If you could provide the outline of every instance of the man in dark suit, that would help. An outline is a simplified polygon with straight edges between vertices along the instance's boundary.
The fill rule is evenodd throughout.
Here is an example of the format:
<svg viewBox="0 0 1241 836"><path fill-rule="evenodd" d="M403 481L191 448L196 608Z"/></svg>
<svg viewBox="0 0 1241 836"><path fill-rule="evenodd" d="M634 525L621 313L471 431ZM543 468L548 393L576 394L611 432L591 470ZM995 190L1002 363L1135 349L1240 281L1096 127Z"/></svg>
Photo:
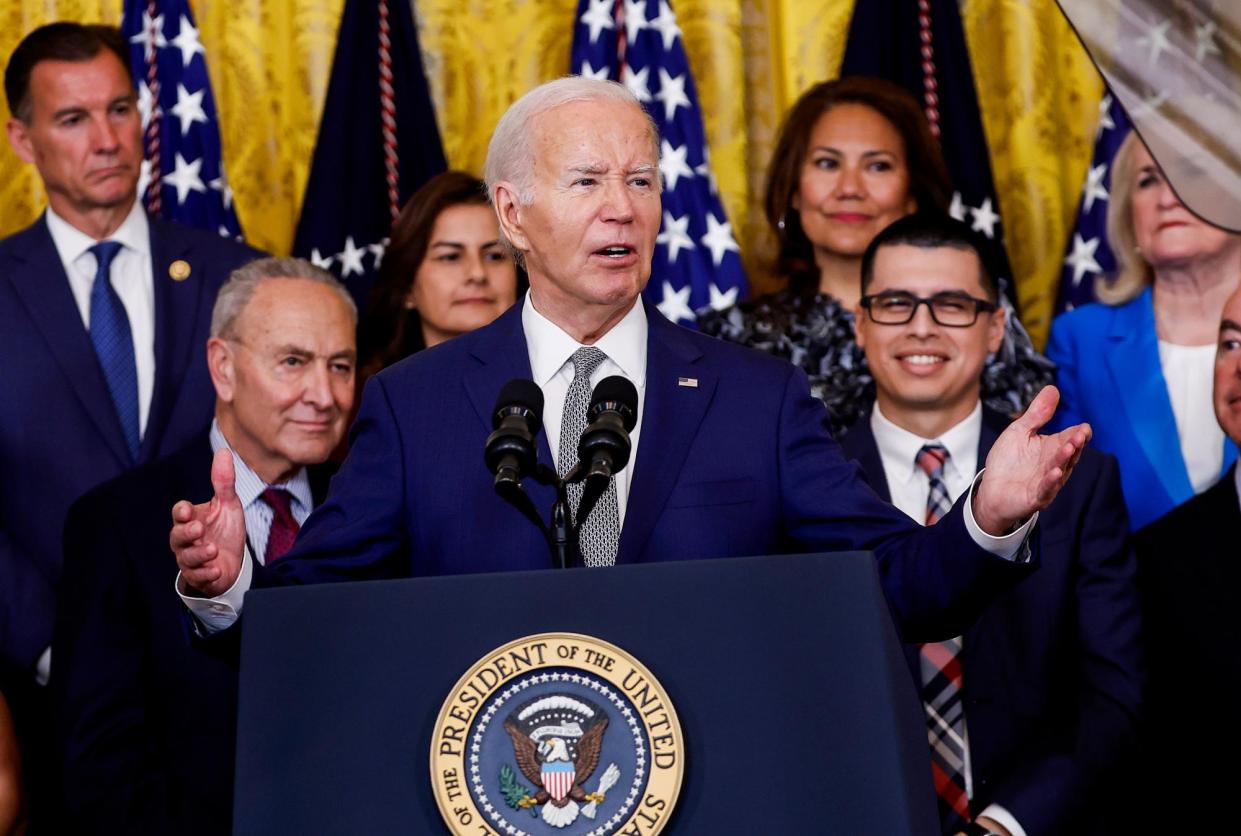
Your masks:
<svg viewBox="0 0 1241 836"><path fill-rule="evenodd" d="M0 491L0 655L24 678L46 678L54 612L54 589L61 567L63 525L69 504L89 488L134 466L176 451L210 423L213 396L201 352L216 291L233 268L259 253L213 234L148 218L136 198L142 152L141 121L128 63L128 46L117 29L57 22L30 33L15 50L6 67L5 90L13 117L6 126L16 154L37 167L48 196L48 210L32 225L0 242L0 355L5 357L0 386L8 395L0 409L0 465L6 477Z"/></svg>
<svg viewBox="0 0 1241 836"><path fill-rule="evenodd" d="M657 134L636 99L622 85L575 77L544 84L516 102L502 118L491 141L485 174L503 234L527 267L531 290L522 303L491 325L414 356L371 379L364 396L346 460L325 505L310 518L289 561L262 572L241 559L240 512L227 498L228 461L217 460L212 479L223 488L214 504L175 506L171 540L182 570L183 595L208 630L233 622L248 585L550 567L544 536L519 512L498 499L481 456L497 391L511 378L533 378L546 397L541 455L565 472L574 465L591 389L603 376L621 374L634 383L639 399L633 467L620 471L581 528L586 566L807 550L874 549L895 617L910 634L949 634L969 621L982 598L1027 573L1020 559L1029 517L1055 494L1089 434L1085 427L1045 440L1034 431L1055 407L1050 391L996 444L995 467L938 531L924 531L874 496L825 430L823 406L810 396L805 376L786 363L679 328L638 300L648 278L661 216ZM550 509L551 492L529 484L530 495L542 514ZM211 611L196 595L217 596Z"/></svg>
<svg viewBox="0 0 1241 836"><path fill-rule="evenodd" d="M199 834L229 832L230 808L219 800L231 798L236 714L236 669L190 647L183 609L171 592L178 571L167 544L167 509L180 498L210 499L212 489L209 477L213 451L231 452L236 474L234 489L243 505L253 553L260 563L272 564L292 545L294 531L326 493L328 471L324 463L341 438L353 402L356 310L346 289L329 274L298 259L262 259L238 269L218 294L206 355L217 397L212 427L169 458L136 469L89 492L72 506L67 522L65 568L54 646L57 659L50 683L63 750L65 828L72 832Z"/></svg>
<svg viewBox="0 0 1241 836"><path fill-rule="evenodd" d="M1165 832L1185 828L1186 815L1205 829L1232 830L1238 818L1226 800L1236 788L1241 772L1237 764L1241 735L1235 717L1241 698L1241 637L1236 602L1241 581L1241 472L1236 463L1217 484L1139 531L1135 538L1146 627L1145 636L1150 672L1147 751L1144 763L1148 805L1146 823ZM1224 306L1215 363L1213 400L1216 418L1228 437L1241 444L1241 293L1236 291ZM1193 811L1186 811L1183 799L1194 798Z"/></svg>
<svg viewBox="0 0 1241 836"><path fill-rule="evenodd" d="M1070 482L1040 515L1041 569L987 606L976 623L950 642L906 646L907 656L926 709L935 781L945 833L999 833L1008 836L1106 832L1100 801L1134 739L1141 692L1138 603L1124 502L1113 457L1086 449ZM982 409L981 377L989 353L998 349L1005 325L993 271L984 264L988 244L965 225L948 217L913 215L894 223L878 236L863 257L861 303L855 328L877 388L873 412L853 426L841 442L845 452L859 462L876 491L919 522L934 523L946 505L967 489L1010 420Z"/></svg>

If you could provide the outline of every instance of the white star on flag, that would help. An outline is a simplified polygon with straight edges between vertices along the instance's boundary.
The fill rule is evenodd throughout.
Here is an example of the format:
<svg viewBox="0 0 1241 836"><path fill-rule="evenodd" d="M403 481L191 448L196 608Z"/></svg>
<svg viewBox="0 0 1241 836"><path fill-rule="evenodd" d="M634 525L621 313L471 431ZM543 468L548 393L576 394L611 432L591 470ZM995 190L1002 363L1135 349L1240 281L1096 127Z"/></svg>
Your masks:
<svg viewBox="0 0 1241 836"><path fill-rule="evenodd" d="M152 116L152 111L157 117L163 114L155 101L147 82L144 80L139 82L138 87L138 106L140 113L141 121L144 133Z"/></svg>
<svg viewBox="0 0 1241 836"><path fill-rule="evenodd" d="M699 241L710 250L714 265L718 267L727 251L739 252L739 248L733 236L730 223L717 221L712 213L707 213L706 218L708 227L708 231Z"/></svg>
<svg viewBox="0 0 1241 836"><path fill-rule="evenodd" d="M592 44L596 41L603 29L614 29L612 9L612 0L590 0L590 8L578 19L590 29L590 40Z"/></svg>
<svg viewBox="0 0 1241 836"><path fill-rule="evenodd" d="M207 189L200 177L200 170L203 162L201 158L188 163L179 152L175 154L175 164L173 173L164 175L161 184L173 186L176 191L178 204L183 204L190 191L205 193Z"/></svg>
<svg viewBox="0 0 1241 836"><path fill-rule="evenodd" d="M626 37L629 44L634 44L639 33L648 26L645 12L646 0L624 0L624 23L626 31Z"/></svg>
<svg viewBox="0 0 1241 836"><path fill-rule="evenodd" d="M1205 59L1207 55L1220 55L1221 53L1215 42L1214 37L1217 30L1215 23L1207 20L1203 25L1195 27L1195 38L1196 42L1195 53L1196 63L1201 64Z"/></svg>
<svg viewBox="0 0 1241 836"><path fill-rule="evenodd" d="M325 270L330 269L335 257L330 256L323 256L317 248L312 248L310 259L312 264Z"/></svg>
<svg viewBox="0 0 1241 836"><path fill-rule="evenodd" d="M659 167L667 188L671 190L676 188L678 182L681 177L693 177L694 173L687 163L688 146L673 147L666 139L661 142L661 152Z"/></svg>
<svg viewBox="0 0 1241 836"><path fill-rule="evenodd" d="M365 272L362 260L366 250L355 245L352 236L348 236L345 241L344 250L336 255L341 261L341 277L346 279L352 272L362 276Z"/></svg>
<svg viewBox="0 0 1241 836"><path fill-rule="evenodd" d="M675 218L670 211L664 211L663 229L657 237L657 244L665 244L668 248L668 259L669 263L675 263L681 249L693 250L697 248L688 234L688 227L690 220L690 215L686 214L680 218Z"/></svg>
<svg viewBox="0 0 1241 836"><path fill-rule="evenodd" d="M1078 285L1087 273L1099 273L1103 270L1094 257L1101 239L1093 238L1088 241L1084 241L1079 233L1074 233L1074 237L1071 254L1065 258L1064 264L1073 269L1073 284Z"/></svg>
<svg viewBox="0 0 1241 836"><path fill-rule="evenodd" d="M1104 162L1090 168L1083 198L1083 207L1085 212L1090 212L1096 199L1103 201L1108 200L1109 196L1107 190L1102 183L1107 173L1108 163Z"/></svg>
<svg viewBox="0 0 1241 836"><path fill-rule="evenodd" d="M390 239L386 238L380 242L367 245L367 250L374 256L373 267L377 271L381 263Z"/></svg>
<svg viewBox="0 0 1241 836"><path fill-rule="evenodd" d="M589 62L584 62L580 74L581 76L605 81L609 79L609 71L607 67L603 66L596 70L592 68Z"/></svg>
<svg viewBox="0 0 1241 836"><path fill-rule="evenodd" d="M167 47L167 42L163 34L164 24L164 15L160 14L153 21L147 12L143 12L141 31L130 38L129 42L143 45L144 57L147 62L151 62L154 52L152 45L152 33L154 30L154 47L159 48Z"/></svg>
<svg viewBox="0 0 1241 836"><path fill-rule="evenodd" d="M151 180L150 169L151 171L151 160L144 157L140 164L140 174L138 182L137 191L137 195L145 195L149 187Z"/></svg>
<svg viewBox="0 0 1241 836"><path fill-rule="evenodd" d="M228 183L223 171L223 164L221 159L218 170L221 172L220 176L208 182L208 184L212 189L221 193L221 197L223 204L226 209L231 208L233 199L233 191Z"/></svg>
<svg viewBox="0 0 1241 836"><path fill-rule="evenodd" d="M666 121L672 121L678 107L690 107L690 102L685 91L686 76L682 75L675 77L670 76L664 68L659 67L660 91L653 97L664 104L664 117Z"/></svg>
<svg viewBox="0 0 1241 836"><path fill-rule="evenodd" d="M1111 116L1110 111L1113 99L1110 93L1104 95L1099 104L1099 113L1096 140L1104 131L1115 129L1115 124Z"/></svg>
<svg viewBox="0 0 1241 836"><path fill-rule="evenodd" d="M965 206L960 192L954 191L950 205L948 210L951 217L964 223L968 207Z"/></svg>
<svg viewBox="0 0 1241 836"><path fill-rule="evenodd" d="M725 292L721 292L713 282L708 286L710 299L709 305L712 310L723 310L736 304L738 291L739 288L735 286L730 288Z"/></svg>
<svg viewBox="0 0 1241 836"><path fill-rule="evenodd" d="M652 101L652 96L649 89L649 67L644 67L635 73L627 63L622 69L621 80L639 101L644 103Z"/></svg>
<svg viewBox="0 0 1241 836"><path fill-rule="evenodd" d="M649 27L658 31L662 37L663 49L666 51L671 49L676 40L682 33L676 22L675 16L666 0L661 0L659 6L659 15L648 22Z"/></svg>
<svg viewBox="0 0 1241 836"><path fill-rule="evenodd" d="M183 138L193 123L207 123L208 119L203 109L202 103L206 88L192 94L182 85L178 83L177 90L177 103L171 109L171 114L180 120L180 130Z"/></svg>
<svg viewBox="0 0 1241 836"><path fill-rule="evenodd" d="M182 55L183 67L188 67L195 54L206 54L199 38L199 32L183 14L180 19L180 27L177 35L170 43L180 50Z"/></svg>
<svg viewBox="0 0 1241 836"><path fill-rule="evenodd" d="M1156 64L1163 53L1171 49L1171 45L1168 40L1167 35L1171 22L1166 20L1159 24L1151 26L1145 35L1135 40L1136 45L1149 48L1148 63L1152 67Z"/></svg>
<svg viewBox="0 0 1241 836"><path fill-rule="evenodd" d="M991 198L987 196L980 207L970 209L973 219L971 226L974 231L984 233L990 240L995 238L995 226L1001 218L993 209Z"/></svg>
<svg viewBox="0 0 1241 836"><path fill-rule="evenodd" d="M663 281L663 299L656 307L669 321L676 322L683 319L692 321L696 318L688 303L691 291L691 286L687 285L678 290L673 287L669 282Z"/></svg>

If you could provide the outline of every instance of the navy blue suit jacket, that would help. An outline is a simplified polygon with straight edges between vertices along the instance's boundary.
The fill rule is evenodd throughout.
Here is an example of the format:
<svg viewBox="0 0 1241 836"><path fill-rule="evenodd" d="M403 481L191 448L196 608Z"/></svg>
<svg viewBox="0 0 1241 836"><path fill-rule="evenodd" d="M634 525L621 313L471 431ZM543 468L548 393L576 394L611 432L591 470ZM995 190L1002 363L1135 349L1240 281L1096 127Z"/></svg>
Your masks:
<svg viewBox="0 0 1241 836"><path fill-rule="evenodd" d="M0 656L17 669L31 672L40 654L51 642L54 615L54 587L60 575L64 518L71 503L87 490L131 467L122 431L101 370L44 218L0 243L0 392L0 473L5 474L0 491ZM155 311L155 385L138 462L152 461L176 450L209 425L215 398L206 367L204 348L216 292L233 268L260 254L216 234L150 219ZM169 264L178 259L190 264L190 277L176 282L169 275Z"/></svg>
<svg viewBox="0 0 1241 836"><path fill-rule="evenodd" d="M1235 759L1241 748L1241 728L1236 717L1241 700L1241 621L1237 614L1237 591L1241 586L1241 508L1233 470L1214 486L1138 532L1135 539L1146 626L1145 637L1150 666L1147 756L1144 767L1143 824L1153 832L1174 832L1185 828L1187 814L1205 832L1228 832L1236 828L1236 813L1228 802L1241 775ZM1184 799L1193 799L1192 809L1187 811Z"/></svg>
<svg viewBox="0 0 1241 836"><path fill-rule="evenodd" d="M1143 674L1139 640L1140 621L1134 562L1116 463L1112 457L1087 448L1059 497L1039 515L1041 569L989 605L963 636L962 665L965 706L974 788L971 810L976 814L996 802L1014 815L1029 835L1105 832L1113 814L1104 801L1121 760L1135 742ZM881 496L891 496L868 416L854 425L841 442L846 453L858 461ZM987 414L979 441L978 462L983 463L1005 422L999 415ZM918 648L912 645L905 648L915 683L920 683Z"/></svg>
<svg viewBox="0 0 1241 836"><path fill-rule="evenodd" d="M1051 426L1057 430L1084 421L1090 422L1093 431L1092 446L1115 456L1119 461L1123 491L1133 530L1141 528L1195 495L1181 453L1179 436L1160 360L1151 288L1129 302L1115 307L1094 302L1063 314L1053 321L1046 354L1057 364L1057 384L1061 394L1060 406ZM1225 437L1221 473L1237 458L1237 446Z"/></svg>
<svg viewBox="0 0 1241 836"><path fill-rule="evenodd" d="M937 528L924 530L876 496L829 435L822 403L811 396L804 373L786 362L673 325L648 304L648 360L641 435L619 546L619 564L794 552L874 550L891 607L902 629L916 637L956 635L998 589L1023 577L1031 567L988 555L969 538L959 506ZM350 451L325 502L306 523L291 554L271 571L257 574L256 585L550 568L549 548L543 536L521 513L497 498L482 456L496 395L509 379L531 377L519 303L489 326L413 356L371 378L352 432ZM526 487L545 520L553 500L552 490L528 483ZM545 437L540 437L540 460L552 462Z"/></svg>
<svg viewBox="0 0 1241 836"><path fill-rule="evenodd" d="M211 498L210 468L213 455L205 432L184 449L163 460L133 470L88 492L70 508L66 525L66 553L54 642L55 661L49 686L54 703L66 833L213 834L230 832L236 723L237 670L229 661L198 652L191 644L182 606L172 590L178 570L168 545L169 509L180 499L203 503ZM309 469L313 496L317 502L325 495L329 470L321 467Z"/></svg>

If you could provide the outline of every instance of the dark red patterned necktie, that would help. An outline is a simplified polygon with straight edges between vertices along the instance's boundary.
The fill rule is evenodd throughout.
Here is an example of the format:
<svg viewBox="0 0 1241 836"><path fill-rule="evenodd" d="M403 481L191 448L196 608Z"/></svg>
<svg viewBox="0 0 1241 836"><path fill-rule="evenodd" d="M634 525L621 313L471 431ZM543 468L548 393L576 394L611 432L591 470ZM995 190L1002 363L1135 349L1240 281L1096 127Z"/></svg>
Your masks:
<svg viewBox="0 0 1241 836"><path fill-rule="evenodd" d="M291 502L292 496L286 489L269 487L263 491L260 497L274 512L268 535L264 561L265 565L269 565L278 560L289 551L293 544L300 527L292 513Z"/></svg>

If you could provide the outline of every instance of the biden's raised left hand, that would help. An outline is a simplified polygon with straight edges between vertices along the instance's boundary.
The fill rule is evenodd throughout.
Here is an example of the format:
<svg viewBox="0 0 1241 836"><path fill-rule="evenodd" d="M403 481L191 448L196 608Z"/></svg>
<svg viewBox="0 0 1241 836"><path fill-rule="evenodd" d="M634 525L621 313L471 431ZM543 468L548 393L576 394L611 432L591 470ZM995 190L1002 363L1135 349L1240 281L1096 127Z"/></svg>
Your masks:
<svg viewBox="0 0 1241 836"><path fill-rule="evenodd" d="M1010 424L993 445L986 460L986 469L973 495L973 516L983 531L994 536L1006 534L1049 505L1066 482L1091 436L1090 425L1083 423L1051 435L1040 435L1038 431L1054 414L1060 395L1054 386L1047 386L1036 397L1024 414Z"/></svg>

